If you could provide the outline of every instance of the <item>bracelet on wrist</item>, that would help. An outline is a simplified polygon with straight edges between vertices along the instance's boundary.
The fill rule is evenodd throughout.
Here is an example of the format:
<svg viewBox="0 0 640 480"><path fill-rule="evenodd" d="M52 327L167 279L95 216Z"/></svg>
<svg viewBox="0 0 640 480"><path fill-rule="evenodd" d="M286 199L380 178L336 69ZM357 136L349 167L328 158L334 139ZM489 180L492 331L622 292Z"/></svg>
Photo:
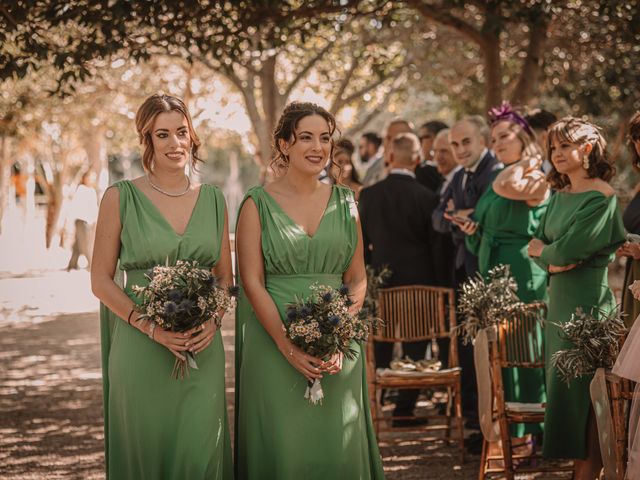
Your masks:
<svg viewBox="0 0 640 480"><path fill-rule="evenodd" d="M135 308L132 308L128 315L127 320L127 322L130 326L131 324L131 318L134 312L135 312Z"/></svg>

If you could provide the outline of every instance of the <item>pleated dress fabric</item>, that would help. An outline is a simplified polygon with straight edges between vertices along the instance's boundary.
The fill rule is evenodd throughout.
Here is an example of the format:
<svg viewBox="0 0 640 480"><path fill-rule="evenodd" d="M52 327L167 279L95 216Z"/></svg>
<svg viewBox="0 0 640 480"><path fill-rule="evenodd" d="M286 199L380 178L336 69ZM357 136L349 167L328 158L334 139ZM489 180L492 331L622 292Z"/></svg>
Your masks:
<svg viewBox="0 0 640 480"><path fill-rule="evenodd" d="M356 360L345 359L341 371L334 375L325 375L322 382L325 397L321 405L311 405L304 397L307 381L282 355L255 315L241 288L236 320L237 421L236 438L237 479L318 480L332 478L369 480L385 478L371 418L365 369L364 347L353 344L358 353ZM252 188L246 195L256 203L262 227L261 239L266 277L266 286L283 320L287 304L310 295L310 286L315 283L337 288L341 285L343 274L350 264L357 244L356 206L352 191L342 186L333 186L330 198L317 231L312 238L287 215L272 197L261 187Z"/></svg>
<svg viewBox="0 0 640 480"><path fill-rule="evenodd" d="M171 378L175 357L169 350L117 317L101 304L101 338L104 392L105 442L107 478L115 480L227 480L233 478L233 466L225 396L225 359L221 335L218 331L212 343L197 356L198 370L192 369L189 376L181 380ZM220 189L210 185L202 185L185 232L179 236L147 196L130 181L125 180L114 184L120 193L121 244L119 267L122 272L124 292L135 302L140 302L132 290L133 285L147 285L145 273L158 264L174 264L178 260L195 260L203 267L212 268L219 259L224 228L225 203Z"/></svg>

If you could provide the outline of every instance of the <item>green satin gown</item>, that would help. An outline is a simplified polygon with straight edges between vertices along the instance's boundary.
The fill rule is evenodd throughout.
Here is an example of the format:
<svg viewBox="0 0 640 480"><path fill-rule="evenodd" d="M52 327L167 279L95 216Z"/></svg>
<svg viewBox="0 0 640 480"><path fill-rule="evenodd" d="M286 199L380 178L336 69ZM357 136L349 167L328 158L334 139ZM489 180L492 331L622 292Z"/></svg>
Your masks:
<svg viewBox="0 0 640 480"><path fill-rule="evenodd" d="M236 321L236 371L238 375L236 447L237 479L315 480L336 479L384 479L381 460L371 420L365 370L364 348L354 344L359 353L356 360L345 359L340 373L333 375L325 375L322 382L325 397L321 405L310 405L304 397L307 381L282 355L255 315L245 295L241 289ZM344 273L349 266L357 244L356 205L351 191L345 187L334 186L322 220L313 238L292 221L269 194L261 187L252 188L247 194L255 203L259 212L262 230L261 238L266 277L266 287L283 319L287 303L294 301L296 296L307 297L310 293L309 286L315 283L339 287Z"/></svg>
<svg viewBox="0 0 640 480"><path fill-rule="evenodd" d="M175 357L167 348L155 342L101 305L101 337L104 393L105 443L107 478L115 480L224 480L233 478L233 466L227 418L224 381L225 359L221 335L218 331L209 347L197 355L198 370L191 370L190 376L181 381L171 378ZM216 187L203 184L184 235L178 235L147 196L131 182L126 180L116 183L120 195L121 245L119 264L124 273L124 292L136 302L131 286L147 284L144 273L156 265L179 260L195 260L205 267L213 267L219 259L224 228L225 203L221 191Z"/></svg>
<svg viewBox="0 0 640 480"><path fill-rule="evenodd" d="M546 301L547 273L529 257L527 251L528 244L539 225L541 217L547 209L548 201L532 208L523 201L510 200L499 195L490 186L477 203L473 216L480 226L475 235L466 237L466 247L478 257L480 274L486 275L490 269L499 264L510 265L510 270L518 285L518 296L522 302ZM503 381L506 401L533 403L542 403L546 402L544 370L539 369L512 368L503 370ZM541 425L533 424L518 424L512 426L512 435L518 437L531 433L538 433L542 431ZM537 334L541 341L543 333L540 328ZM541 346L542 341L536 343Z"/></svg>
<svg viewBox="0 0 640 480"><path fill-rule="evenodd" d="M569 386L559 378L556 369L551 366L551 357L556 351L573 347L571 343L560 337L560 328L554 325L567 322L578 306L587 312L610 311L615 307L615 299L608 285L608 265L613 259L615 250L625 241L625 233L616 197L607 197L596 190L578 193L556 192L551 199L546 213L542 218L536 236L546 244L539 259L542 265L564 266L577 264L577 268L550 276L548 321L545 330L545 349L547 400L543 453L546 458L586 459L586 447L587 420L591 406L589 388L592 376L583 376L572 381Z"/></svg>

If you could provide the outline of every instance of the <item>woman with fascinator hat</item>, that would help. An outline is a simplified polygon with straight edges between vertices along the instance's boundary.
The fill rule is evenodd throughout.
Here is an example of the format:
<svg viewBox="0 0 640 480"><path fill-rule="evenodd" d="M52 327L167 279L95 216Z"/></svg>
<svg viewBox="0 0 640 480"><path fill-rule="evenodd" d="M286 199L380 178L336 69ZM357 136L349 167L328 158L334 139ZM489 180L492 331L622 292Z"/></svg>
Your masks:
<svg viewBox="0 0 640 480"><path fill-rule="evenodd" d="M558 375L550 360L554 353L562 349L572 348L572 344L561 336L561 324L569 321L578 308L596 315L610 313L615 307L615 299L608 285L607 268L616 250L625 241L625 233L614 190L608 183L616 171L607 157L606 143L599 128L584 120L572 117L566 117L550 126L547 144L553 167L548 176L551 187L557 190L551 199L534 238L529 244L528 254L549 271L549 307L545 332L545 347L547 402L545 413L543 455L548 458L575 459L575 480L591 480L598 478L602 466L596 424L590 401L589 387L592 377L585 375L573 380L567 385Z"/></svg>
<svg viewBox="0 0 640 480"><path fill-rule="evenodd" d="M518 285L518 297L527 303L546 299L546 272L527 255L527 245L533 236L547 207L549 196L549 186L541 169L542 157L533 131L523 117L505 101L499 108L492 109L489 113L491 121L491 146L497 157L505 166L477 203L473 216L474 221L460 228L467 234L466 243L468 250L478 256L480 274L486 275L490 269L499 264L508 264ZM546 401L544 374L541 370L527 369L505 369L503 375L506 401L541 403ZM512 436L517 437L541 432L541 426L533 424L513 425Z"/></svg>

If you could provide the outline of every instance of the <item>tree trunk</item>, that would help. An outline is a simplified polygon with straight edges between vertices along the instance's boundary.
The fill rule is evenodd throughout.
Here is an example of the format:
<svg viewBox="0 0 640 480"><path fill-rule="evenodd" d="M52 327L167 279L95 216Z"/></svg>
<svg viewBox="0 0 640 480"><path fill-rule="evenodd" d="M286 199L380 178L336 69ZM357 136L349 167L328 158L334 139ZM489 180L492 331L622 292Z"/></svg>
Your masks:
<svg viewBox="0 0 640 480"><path fill-rule="evenodd" d="M529 42L526 57L523 63L518 82L511 98L514 105L524 106L531 100L537 89L543 62L543 52L547 37L548 27L548 19L546 15L540 14L530 23Z"/></svg>
<svg viewBox="0 0 640 480"><path fill-rule="evenodd" d="M502 19L500 10L497 2L487 2L485 20L482 27L482 31L483 43L481 47L483 54L485 75L486 101L485 110L487 111L491 108L500 104L503 99L503 90L502 73L500 36L502 29Z"/></svg>
<svg viewBox="0 0 640 480"><path fill-rule="evenodd" d="M83 146L88 158L89 171L95 174L96 181L96 188L98 192L99 198L108 185L108 162L105 139L105 129L103 125L90 129L88 136L84 139Z"/></svg>
<svg viewBox="0 0 640 480"><path fill-rule="evenodd" d="M0 234L1 232L2 220L7 202L7 197L9 190L10 168L9 140L3 131L0 135Z"/></svg>

